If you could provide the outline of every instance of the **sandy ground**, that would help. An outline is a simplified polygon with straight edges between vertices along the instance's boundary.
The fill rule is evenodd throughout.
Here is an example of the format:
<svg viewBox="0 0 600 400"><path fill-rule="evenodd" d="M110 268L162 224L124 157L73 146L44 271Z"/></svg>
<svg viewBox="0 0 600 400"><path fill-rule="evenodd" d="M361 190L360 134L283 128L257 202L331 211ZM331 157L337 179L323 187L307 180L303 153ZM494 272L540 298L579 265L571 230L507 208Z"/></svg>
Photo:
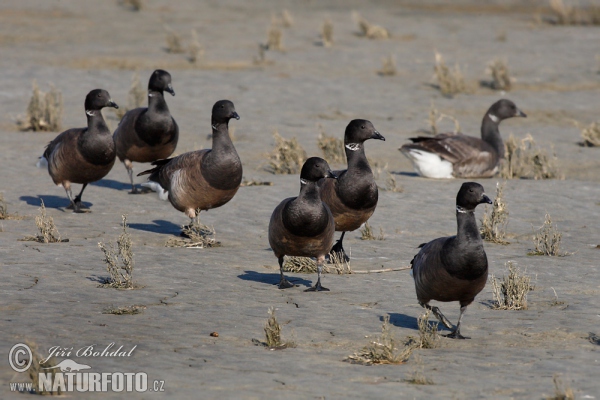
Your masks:
<svg viewBox="0 0 600 400"><path fill-rule="evenodd" d="M6 357L13 344L31 339L45 352L52 346L80 348L87 345L137 347L130 358L71 358L101 372L146 372L151 380L164 380L165 393L174 398L542 398L554 393L552 378L557 373L580 399L600 398L600 347L587 337L600 334L600 249L600 150L578 146L581 137L572 120L587 124L598 119L600 32L596 27L559 27L534 22L534 13L545 11L545 2L508 2L314 1L286 2L146 1L142 12L132 12L113 1L5 1L0 3L0 37L2 80L0 91L0 189L11 211L27 219L0 221L0 398L10 398L9 383L28 380L10 368ZM298 193L298 176L274 176L264 171L265 154L272 148L275 128L285 137L296 136L310 155L320 155L316 145L319 123L328 134L340 137L350 118L369 118L387 141L366 143L368 157L387 167L404 189L403 193L383 192L370 225L385 232L384 241L361 241L358 231L346 235L354 270L406 267L422 242L455 232L454 199L462 181L434 181L415 177L409 162L396 150L420 129L426 129L431 100L440 111L459 118L463 132L478 136L480 120L489 105L501 97L513 99L529 118L505 121L500 128L504 137L531 134L542 147L554 147L566 180L510 180L504 192L510 214L510 245L485 244L492 274L502 276L510 259L528 271L535 285L526 311L491 310L492 291L489 283L464 317L463 333L473 338L466 341L443 340L439 349L419 350L407 364L368 367L341 362L379 334L383 317L388 314L397 339L417 334L417 317L422 314L408 271L363 275L325 275L328 293L303 293L316 275L289 274L301 287L278 291L276 261L268 246L266 231L270 214L281 199ZM56 133L18 133L13 120L26 109L34 78L45 91L51 82L64 94L64 128L85 125L82 102L89 89L106 88L116 102L125 107L133 70L138 68L144 85L151 70L161 67L171 72L177 96L166 99L182 133L177 153L210 146L208 139L211 104L224 97L233 101L242 120L231 122L247 179L270 180L274 186L241 188L231 203L203 215L203 222L214 226L223 247L211 249L178 249L163 246L187 219L154 195L129 196L126 170L118 163L106 178L88 187L83 197L94 212L77 215L63 209L69 204L63 190L53 185L46 171L34 168L36 159ZM127 214L135 253L134 280L144 288L128 291L98 288L98 278L107 275L97 243L117 239L122 214ZM439 50L451 65L458 62L474 92L446 100L431 84L434 49ZM564 257L530 257L532 229L541 225L547 211L563 234ZM265 42L271 14L287 8L294 17L294 26L283 31L285 52L266 52L267 65L254 65L259 42ZM194 27L206 52L200 66L191 65L182 54L166 54L164 23L188 40ZM496 57L507 58L516 81L514 90L505 95L478 86L488 62ZM33 220L42 199L68 243L47 245L17 240L36 231ZM268 307L275 307L285 338L295 340L297 348L271 352L254 345L251 339L263 339ZM392 39L375 41L359 37L350 13L353 9L391 31ZM335 44L330 48L320 46L318 33L325 18L333 20ZM146 305L143 314L120 316L101 314L107 306ZM396 57L398 75L384 78L376 73L389 53ZM405 382L418 367L435 383L426 387ZM458 318L458 304L440 304L452 322ZM481 181L492 197L497 179ZM110 111L108 120L114 129L118 121ZM133 394L136 398L152 398L154 394ZM104 393L95 397L116 397L119 393Z"/></svg>

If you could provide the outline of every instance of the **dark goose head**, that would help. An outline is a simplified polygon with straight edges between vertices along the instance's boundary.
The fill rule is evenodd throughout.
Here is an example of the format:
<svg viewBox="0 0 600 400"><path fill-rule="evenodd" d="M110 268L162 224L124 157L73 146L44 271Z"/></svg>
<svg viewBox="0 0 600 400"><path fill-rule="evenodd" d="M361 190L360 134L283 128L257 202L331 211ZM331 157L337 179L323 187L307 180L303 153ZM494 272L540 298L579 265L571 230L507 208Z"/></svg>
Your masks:
<svg viewBox="0 0 600 400"><path fill-rule="evenodd" d="M493 204L489 197L485 195L483 186L481 184L474 182L466 182L462 184L462 185L457 195L456 201L456 205L462 209L468 211L473 211L477 205L482 203Z"/></svg>
<svg viewBox="0 0 600 400"><path fill-rule="evenodd" d="M95 111L100 110L105 107L112 107L118 109L118 105L112 100L110 94L106 90L100 89L96 89L89 92L85 100L85 111Z"/></svg>
<svg viewBox="0 0 600 400"><path fill-rule="evenodd" d="M162 93L166 91L174 96L175 94L172 86L171 79L171 75L167 71L158 69L153 72L149 80L148 86L148 90Z"/></svg>
<svg viewBox="0 0 600 400"><path fill-rule="evenodd" d="M318 157L312 157L307 159L302 168L300 176L301 181L310 182L316 182L323 178L332 178L337 179L337 176L331 171L329 166L327 162L323 159Z"/></svg>
<svg viewBox="0 0 600 400"><path fill-rule="evenodd" d="M378 132L370 121L362 119L355 119L350 122L346 128L345 132L344 141L344 145L353 144L360 144L369 139L377 139L385 141L385 138Z"/></svg>
<svg viewBox="0 0 600 400"><path fill-rule="evenodd" d="M510 100L506 99L501 99L495 103L491 106L486 114L493 122L498 123L503 120L514 117L526 117L526 114L519 110L515 104L515 103Z"/></svg>
<svg viewBox="0 0 600 400"><path fill-rule="evenodd" d="M220 100L215 103L212 109L212 123L228 123L231 118L240 119L240 117L236 111L234 105L231 101L227 100Z"/></svg>

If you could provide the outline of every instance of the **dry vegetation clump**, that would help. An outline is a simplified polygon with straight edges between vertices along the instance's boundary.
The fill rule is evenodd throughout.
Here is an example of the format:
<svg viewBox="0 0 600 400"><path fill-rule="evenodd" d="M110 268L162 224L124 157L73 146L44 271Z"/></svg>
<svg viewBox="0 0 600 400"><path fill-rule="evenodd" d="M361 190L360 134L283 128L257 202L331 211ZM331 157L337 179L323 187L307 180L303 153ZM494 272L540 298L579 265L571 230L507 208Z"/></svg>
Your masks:
<svg viewBox="0 0 600 400"><path fill-rule="evenodd" d="M199 40L197 32L194 28L191 31L191 36L190 43L188 47L188 58L191 63L196 64L204 56L205 50Z"/></svg>
<svg viewBox="0 0 600 400"><path fill-rule="evenodd" d="M128 94L128 102L126 107L121 107L118 109L112 109L115 114L119 120L130 110L141 107L144 105L145 100L147 96L147 91L142 84L140 79L139 70L136 70L132 77L130 88Z"/></svg>
<svg viewBox="0 0 600 400"><path fill-rule="evenodd" d="M282 52L286 50L285 49L283 43L283 32L279 24L275 23L272 23L269 28L267 34L267 42L264 46L265 50L273 50Z"/></svg>
<svg viewBox="0 0 600 400"><path fill-rule="evenodd" d="M278 322L275 315L275 309L271 306L268 311L269 315L269 318L266 323L264 328L265 334L265 342L255 341L271 350L279 350L291 347L295 347L295 343L292 341L283 341L281 337L281 326Z"/></svg>
<svg viewBox="0 0 600 400"><path fill-rule="evenodd" d="M269 158L267 170L274 174L298 174L300 171L304 162L307 158L307 154L295 137L288 139L282 138L276 130L273 135L275 140L275 147L269 155Z"/></svg>
<svg viewBox="0 0 600 400"><path fill-rule="evenodd" d="M376 72L381 76L393 76L397 74L397 69L395 57L391 53L390 55L382 59L382 68L378 71Z"/></svg>
<svg viewBox="0 0 600 400"><path fill-rule="evenodd" d="M123 315L133 315L142 313L146 306L142 305L134 305L130 306L117 307L113 306L107 308L103 310L102 314Z"/></svg>
<svg viewBox="0 0 600 400"><path fill-rule="evenodd" d="M321 29L320 38L321 36L322 45L325 47L331 47L333 44L333 25L332 21L328 18L323 22Z"/></svg>
<svg viewBox="0 0 600 400"><path fill-rule="evenodd" d="M467 87L463 76L457 63L453 70L446 66L446 65L441 54L436 51L435 54L435 58L434 75L437 81L437 87L444 96L448 97L452 97L458 94L467 92Z"/></svg>
<svg viewBox="0 0 600 400"><path fill-rule="evenodd" d="M523 310L527 309L527 294L532 288L530 283L531 278L523 272L522 274L518 267L511 260L506 263L508 269L508 276L503 276L502 280L498 279L492 274L491 279L494 302L492 308L499 310Z"/></svg>
<svg viewBox="0 0 600 400"><path fill-rule="evenodd" d="M510 76L507 63L505 60L499 59L495 59L488 64L486 71L492 77L492 81L488 83L490 87L495 90L506 91L510 91L512 86L512 79Z"/></svg>
<svg viewBox="0 0 600 400"><path fill-rule="evenodd" d="M581 136L583 140L582 145L588 147L596 147L600 146L600 122L592 122L590 125L582 127L578 124L577 124L581 131Z"/></svg>
<svg viewBox="0 0 600 400"><path fill-rule="evenodd" d="M399 185L394 175L388 171L386 171L387 176L384 187L380 187L381 190L397 193L401 193L405 190L404 189L401 185Z"/></svg>
<svg viewBox="0 0 600 400"><path fill-rule="evenodd" d="M550 8L554 17L546 21L555 25L600 25L600 6L595 5L591 5L586 8L579 7L576 2L574 3L569 0L550 0L549 2Z"/></svg>
<svg viewBox="0 0 600 400"><path fill-rule="evenodd" d="M273 182L268 181L252 180L254 179L248 180L244 177L240 185L240 187L259 186L273 186Z"/></svg>
<svg viewBox="0 0 600 400"><path fill-rule="evenodd" d="M564 385L558 374L553 375L554 389L554 395L546 398L548 400L575 400L575 396L572 388L568 384Z"/></svg>
<svg viewBox="0 0 600 400"><path fill-rule="evenodd" d="M360 351L349 356L344 361L363 365L384 364L402 364L407 362L414 348L413 344L405 344L400 347L398 342L394 337L391 331L391 326L389 322L389 315L385 315L382 326L382 332L379 338L371 342Z"/></svg>
<svg viewBox="0 0 600 400"><path fill-rule="evenodd" d="M425 313L418 317L419 338L409 337L409 340L415 348L424 349L431 349L439 347L440 343L440 336L438 332L438 326L437 322L429 322L429 317L431 312L428 309Z"/></svg>
<svg viewBox="0 0 600 400"><path fill-rule="evenodd" d="M40 214L35 217L35 223L39 231L39 235L29 235L20 240L25 241L33 241L41 243L51 243L68 242L70 239L61 239L60 233L58 231L52 217L47 215L45 206L42 199L40 209L39 207Z"/></svg>
<svg viewBox="0 0 600 400"><path fill-rule="evenodd" d="M59 131L61 127L61 123L63 111L63 102L61 92L52 85L50 85L50 91L46 93L42 92L39 88L35 79L32 84L33 90L32 95L26 113L25 117L19 118L17 124L20 130L25 131Z"/></svg>
<svg viewBox="0 0 600 400"><path fill-rule="evenodd" d="M102 251L109 275L99 287L109 287L119 289L134 289L134 284L132 278L134 263L131 238L127 230L127 220L125 215L122 215L122 225L123 231L119 236L116 243L116 248L111 242L107 245L101 241L97 244ZM120 258L122 265L119 265Z"/></svg>
<svg viewBox="0 0 600 400"><path fill-rule="evenodd" d="M525 138L519 141L512 134L505 142L505 158L502 163L499 174L501 178L508 179L517 179L521 178L538 180L545 179L563 179L564 177L560 171L558 165L556 155L549 156L546 151L538 146L531 135L527 134Z"/></svg>
<svg viewBox="0 0 600 400"><path fill-rule="evenodd" d="M370 23L364 18L356 11L353 11L352 15L355 22L359 25L361 35L370 39L387 39L391 36L388 30L378 25L374 25Z"/></svg>
<svg viewBox="0 0 600 400"><path fill-rule="evenodd" d="M27 372L32 382L33 394L44 395L61 395L62 391L59 384L56 391L49 391L44 387L40 389L39 378L39 373L52 374L52 382L54 382L56 373L61 371L57 368L47 369L44 368L50 368L55 366L58 364L55 358L51 357L46 360L39 352L37 345L33 342L27 341L25 342L31 350L32 358L32 362L30 367ZM74 377L70 379L75 379Z"/></svg>
<svg viewBox="0 0 600 400"><path fill-rule="evenodd" d="M506 229L508 222L509 213L503 196L504 182L501 186L498 182L496 188L496 195L491 209L489 213L486 205L485 209L485 213L482 218L480 232L484 240L501 244L510 244L504 239L506 235Z"/></svg>
<svg viewBox="0 0 600 400"><path fill-rule="evenodd" d="M144 0L120 0L119 3L123 6L128 8L133 11L140 11L145 7Z"/></svg>
<svg viewBox="0 0 600 400"><path fill-rule="evenodd" d="M413 370L407 379L404 381L411 384L420 385L430 385L434 384L433 380L429 378L425 375L424 368L422 361L419 356L415 355L412 359L416 362Z"/></svg>
<svg viewBox="0 0 600 400"><path fill-rule="evenodd" d="M8 206L2 194L0 194L0 220L18 220L23 219L26 217L22 217L17 214L13 214L11 215L8 211Z"/></svg>
<svg viewBox="0 0 600 400"><path fill-rule="evenodd" d="M346 159L344 144L343 140L339 138L332 136L327 135L322 126L319 124L320 132L317 141L317 145L322 152L324 158L330 163L343 163Z"/></svg>
<svg viewBox="0 0 600 400"><path fill-rule="evenodd" d="M560 233L554 225L549 214L546 212L544 223L537 232L534 232L533 239L535 247L533 251L528 253L528 255L562 256L566 254L560 252L560 245L562 238L562 233Z"/></svg>
<svg viewBox="0 0 600 400"><path fill-rule="evenodd" d="M367 221L363 226L364 227L360 230L361 236L361 240L385 240L383 229L380 226L380 231L379 235L375 236L373 229Z"/></svg>
<svg viewBox="0 0 600 400"><path fill-rule="evenodd" d="M290 28L294 25L294 21L293 17L290 12L286 9L284 9L281 13L281 25L286 28Z"/></svg>
<svg viewBox="0 0 600 400"><path fill-rule="evenodd" d="M588 338L589 341L593 344L600 345L600 336L591 332L590 331Z"/></svg>
<svg viewBox="0 0 600 400"><path fill-rule="evenodd" d="M453 120L454 124L454 129L453 133L460 133L460 125L458 120L453 116L442 113L439 112L432 101L429 113L429 118L427 121L431 127L429 132L433 135L437 135L440 131L438 127L438 123L445 119Z"/></svg>
<svg viewBox="0 0 600 400"><path fill-rule="evenodd" d="M317 265L315 260L311 258L290 256L291 257L286 257L283 267L284 272L301 273L317 273ZM331 253L329 256L329 263L323 265L322 270L323 273L335 273L339 275L346 274L352 274L353 272L349 261L344 260L344 258L336 253Z"/></svg>
<svg viewBox="0 0 600 400"><path fill-rule="evenodd" d="M164 25L163 27L166 33L166 46L167 44L166 50L167 52L175 54L184 52L181 36L168 26Z"/></svg>
<svg viewBox="0 0 600 400"><path fill-rule="evenodd" d="M200 209L195 212L197 216L188 226L182 226L182 238L172 238L167 241L166 246L171 247L202 248L221 247L221 242L216 240L216 232L214 228L203 224L199 222Z"/></svg>

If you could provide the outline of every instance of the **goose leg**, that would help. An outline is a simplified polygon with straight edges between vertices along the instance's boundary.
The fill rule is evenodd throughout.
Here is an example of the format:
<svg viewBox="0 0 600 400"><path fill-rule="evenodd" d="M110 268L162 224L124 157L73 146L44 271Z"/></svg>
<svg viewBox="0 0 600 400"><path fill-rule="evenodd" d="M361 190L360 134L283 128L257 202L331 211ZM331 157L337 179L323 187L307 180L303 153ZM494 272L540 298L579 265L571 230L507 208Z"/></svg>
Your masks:
<svg viewBox="0 0 600 400"><path fill-rule="evenodd" d="M129 176L132 189L129 193L132 194L138 194L142 192L138 189L137 189L134 183L133 174L133 166L130 160L126 159L124 161L124 165L126 168Z"/></svg>
<svg viewBox="0 0 600 400"><path fill-rule="evenodd" d="M80 206L81 208L82 206L82 194L88 184L86 183L85 183L82 188L79 194L75 197L74 202Z"/></svg>
<svg viewBox="0 0 600 400"><path fill-rule="evenodd" d="M330 254L336 254L336 256L346 262L348 262L350 259L345 252L343 248L343 239L345 234L345 230L341 235L340 238L335 244L330 251Z"/></svg>
<svg viewBox="0 0 600 400"><path fill-rule="evenodd" d="M321 284L322 267L325 259L325 255L322 255L317 257L317 266L318 278L317 282L314 286L310 288L305 290L306 292L313 291L329 291L330 289L323 287Z"/></svg>
<svg viewBox="0 0 600 400"><path fill-rule="evenodd" d="M280 276L279 289L283 289L290 288L296 286L288 281L285 277L283 270L284 256L280 256L282 257L278 257L278 260L280 268Z"/></svg>
<svg viewBox="0 0 600 400"><path fill-rule="evenodd" d="M431 311L436 317L446 328L451 329L453 328L453 326L449 320L442 314L438 307L432 306L431 306L427 303L425 303L419 302L420 305L425 308Z"/></svg>
<svg viewBox="0 0 600 400"><path fill-rule="evenodd" d="M461 306L459 318L455 329L454 330L454 331L447 335L445 336L449 338L460 339L471 339L468 337L462 336L460 333L460 328L461 320L465 311L466 311L467 305L463 305L465 306Z"/></svg>
<svg viewBox="0 0 600 400"><path fill-rule="evenodd" d="M77 213L81 213L83 212L80 207L80 203L76 203L76 202L73 198L71 189L70 184L68 185L63 185L65 189L67 196L71 202L71 204L66 208L69 209L73 209L73 212Z"/></svg>

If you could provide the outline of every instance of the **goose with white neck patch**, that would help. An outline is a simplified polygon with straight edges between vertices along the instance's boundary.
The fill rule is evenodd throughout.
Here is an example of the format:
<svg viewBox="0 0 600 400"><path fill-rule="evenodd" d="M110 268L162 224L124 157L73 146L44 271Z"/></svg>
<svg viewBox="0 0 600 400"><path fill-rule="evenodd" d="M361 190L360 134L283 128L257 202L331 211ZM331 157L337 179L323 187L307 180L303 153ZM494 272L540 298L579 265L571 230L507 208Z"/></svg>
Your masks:
<svg viewBox="0 0 600 400"><path fill-rule="evenodd" d="M95 89L88 93L84 102L87 121L87 127L70 129L59 134L54 140L49 143L37 164L40 168L46 167L55 184L64 188L71 203L69 207L76 213L85 212L81 201L82 195L88 183L98 181L108 174L114 165L116 154L115 145L110 132L100 110L105 107L119 108L117 104L113 102L108 91L101 89ZM81 191L74 199L71 188L72 183L84 184Z"/></svg>
<svg viewBox="0 0 600 400"><path fill-rule="evenodd" d="M499 130L499 125L502 120L514 117L527 117L511 100L502 99L493 104L483 117L481 128L481 139L457 133L442 133L432 137L421 137L409 138L413 143L403 145L399 150L412 162L415 172L423 177L440 179L461 178L488 178L493 176L497 173L499 164L504 157L505 149Z"/></svg>
<svg viewBox="0 0 600 400"><path fill-rule="evenodd" d="M468 305L472 303L475 297L485 286L488 275L488 262L483 243L475 218L474 212L477 205L483 203L492 204L491 200L485 195L483 186L475 182L467 182L462 184L456 198L457 235L449 237L442 237L421 245L421 249L411 262L412 269L411 274L414 279L417 297L420 305L429 310L448 328L453 329L452 325L439 309L429 304L431 300L446 302L458 301L460 305L460 315L456 326L447 337L465 339L460 333L460 326L463 315Z"/></svg>
<svg viewBox="0 0 600 400"><path fill-rule="evenodd" d="M242 180L242 163L231 140L228 127L229 121L233 118L240 119L232 102L228 100L220 100L214 104L212 111L212 149L206 149L188 152L173 158L155 161L151 164L156 167L139 173L138 176L149 174L148 182L141 184L157 192L162 200L169 200L176 209L185 213L192 221L196 216L196 210L207 210L219 207L230 201L236 193Z"/></svg>
<svg viewBox="0 0 600 400"><path fill-rule="evenodd" d="M357 229L371 217L375 210L378 200L378 188L364 150L364 142L370 139L376 139L386 141L384 137L378 132L370 121L362 119L355 119L350 122L346 128L344 138L344 142L348 168L344 170L333 172L338 176L337 180L322 179L319 183L321 190L321 198L330 208L335 220L335 230L342 232L340 238L331 250L332 253L337 253L346 260L350 260L343 248L343 239L346 231L352 231Z"/></svg>
<svg viewBox="0 0 600 400"><path fill-rule="evenodd" d="M171 75L165 70L155 70L150 77L148 85L148 107L137 108L129 111L124 115L113 135L117 149L117 155L120 161L124 163L129 176L132 188L130 193L134 194L141 193L135 186L133 179L133 162L146 163L168 158L175 150L178 140L179 131L178 126L171 114L164 97L165 91L175 96L171 80Z"/></svg>

